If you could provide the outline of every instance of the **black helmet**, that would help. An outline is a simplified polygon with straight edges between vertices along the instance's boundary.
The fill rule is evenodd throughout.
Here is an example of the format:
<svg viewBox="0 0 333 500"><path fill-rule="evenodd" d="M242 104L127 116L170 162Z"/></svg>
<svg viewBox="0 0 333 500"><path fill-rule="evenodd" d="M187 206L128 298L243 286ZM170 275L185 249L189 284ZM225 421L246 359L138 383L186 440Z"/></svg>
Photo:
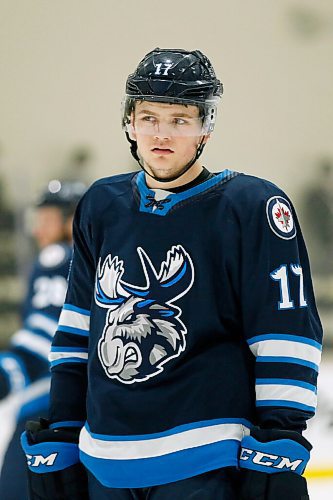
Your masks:
<svg viewBox="0 0 333 500"><path fill-rule="evenodd" d="M73 214L77 204L87 188L83 182L79 181L62 181L55 179L49 182L46 189L41 194L36 204L36 207L55 206L61 209L65 217Z"/></svg>
<svg viewBox="0 0 333 500"><path fill-rule="evenodd" d="M134 72L128 76L126 84L126 95L123 102L122 123L127 139L131 145L131 153L144 171L150 176L162 182L168 182L181 176L194 164L201 154L204 147L204 136L213 131L216 117L217 103L223 92L223 85L217 78L209 60L200 50L190 51L179 49L164 49L156 48L144 57ZM199 107L199 116L202 121L201 140L197 147L197 152L192 159L177 176L171 179L159 179L146 171L138 154L137 144L133 134L133 126L131 122L131 115L134 109L136 101L167 102L173 104L194 105Z"/></svg>
<svg viewBox="0 0 333 500"><path fill-rule="evenodd" d="M223 85L217 78L209 60L200 50L190 51L179 49L164 49L156 48L145 56L139 64L134 73L130 74L127 79L123 113L123 126L125 130L130 122L130 115L133 109L135 101L142 100L183 104L190 104L199 106L203 119L209 118L209 123L206 122L205 133L211 132L214 126L217 102L223 92Z"/></svg>
<svg viewBox="0 0 333 500"><path fill-rule="evenodd" d="M203 53L198 50L194 51L187 51L180 49L162 49L156 48L145 56L138 66L134 73L129 75L126 84L126 94L136 99L149 96L153 101L155 97L165 98L167 102L185 102L192 101L195 103L210 100L214 100L214 97L221 97L223 90L221 82L217 79L213 68L209 60Z"/></svg>

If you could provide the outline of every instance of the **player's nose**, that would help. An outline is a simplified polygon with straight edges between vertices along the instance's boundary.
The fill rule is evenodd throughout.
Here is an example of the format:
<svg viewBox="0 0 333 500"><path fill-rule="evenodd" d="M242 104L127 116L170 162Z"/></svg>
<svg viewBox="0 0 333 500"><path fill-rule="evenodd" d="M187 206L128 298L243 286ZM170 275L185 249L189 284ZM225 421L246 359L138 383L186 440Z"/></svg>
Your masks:
<svg viewBox="0 0 333 500"><path fill-rule="evenodd" d="M163 141L168 140L172 137L172 128L169 124L165 123L159 123L156 127L154 133L154 139Z"/></svg>

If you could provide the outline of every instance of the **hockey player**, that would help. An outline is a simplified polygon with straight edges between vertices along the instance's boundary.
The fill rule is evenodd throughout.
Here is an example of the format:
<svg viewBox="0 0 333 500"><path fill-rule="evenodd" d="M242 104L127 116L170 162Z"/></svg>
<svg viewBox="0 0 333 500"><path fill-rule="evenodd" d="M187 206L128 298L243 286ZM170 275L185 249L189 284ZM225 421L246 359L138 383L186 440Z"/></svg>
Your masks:
<svg viewBox="0 0 333 500"><path fill-rule="evenodd" d="M35 416L46 414L49 403L49 395L50 378L48 356L52 339L57 327L57 323L66 293L69 266L72 256L72 221L75 207L85 188L81 182L62 182L55 180L49 183L48 187L39 198L35 212L36 219L33 229L33 235L40 251L33 265L22 310L22 327L11 338L8 350L0 353L0 373L1 459L3 465L0 478L0 498L8 500L23 500L28 497L25 458L20 445L20 436L23 431L26 420Z"/></svg>
<svg viewBox="0 0 333 500"><path fill-rule="evenodd" d="M303 473L312 447L302 435L307 419L314 415L316 404L316 381L321 349L322 330L315 305L306 250L293 206L285 193L269 181L227 170L214 174L202 166L199 157L214 128L217 102L222 94L222 85L207 57L199 51L157 49L147 54L127 80L122 123L133 155L144 171L98 180L81 199L74 221L74 256L67 295L51 350L52 381L49 421L29 423L22 441L29 463L31 499L83 498L85 468L88 472L89 500L120 499L165 500L178 499L207 500L266 499L303 500L309 498Z"/></svg>

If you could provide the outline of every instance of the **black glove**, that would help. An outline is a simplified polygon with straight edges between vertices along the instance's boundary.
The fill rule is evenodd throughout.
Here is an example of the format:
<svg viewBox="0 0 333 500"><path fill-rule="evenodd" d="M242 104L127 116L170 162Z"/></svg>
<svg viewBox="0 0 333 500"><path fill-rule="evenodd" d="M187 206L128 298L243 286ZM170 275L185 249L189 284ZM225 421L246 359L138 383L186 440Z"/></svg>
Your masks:
<svg viewBox="0 0 333 500"><path fill-rule="evenodd" d="M79 461L79 456L78 441L80 429L76 428L49 428L48 421L41 418L39 422L31 421L27 423L26 430L21 437L21 443L27 458L29 487L29 494L30 500L88 500L88 491L86 470Z"/></svg>
<svg viewBox="0 0 333 500"><path fill-rule="evenodd" d="M298 433L294 431L257 429L253 428L249 436L243 437L239 463L241 470L241 483L240 500L309 500L306 481L302 474L309 459L309 454L312 447L310 443Z"/></svg>

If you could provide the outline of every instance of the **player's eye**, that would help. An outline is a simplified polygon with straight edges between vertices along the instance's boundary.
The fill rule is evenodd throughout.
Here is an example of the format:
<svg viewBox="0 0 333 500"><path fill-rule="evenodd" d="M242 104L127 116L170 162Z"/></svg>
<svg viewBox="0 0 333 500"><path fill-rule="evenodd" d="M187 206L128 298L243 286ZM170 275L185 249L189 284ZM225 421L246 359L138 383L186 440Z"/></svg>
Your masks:
<svg viewBox="0 0 333 500"><path fill-rule="evenodd" d="M141 119L143 122L148 123L155 124L156 122L156 118L154 116L148 115L146 115L141 118Z"/></svg>
<svg viewBox="0 0 333 500"><path fill-rule="evenodd" d="M175 118L174 121L175 124L178 125L184 125L188 124L188 121L183 119L184 118Z"/></svg>

